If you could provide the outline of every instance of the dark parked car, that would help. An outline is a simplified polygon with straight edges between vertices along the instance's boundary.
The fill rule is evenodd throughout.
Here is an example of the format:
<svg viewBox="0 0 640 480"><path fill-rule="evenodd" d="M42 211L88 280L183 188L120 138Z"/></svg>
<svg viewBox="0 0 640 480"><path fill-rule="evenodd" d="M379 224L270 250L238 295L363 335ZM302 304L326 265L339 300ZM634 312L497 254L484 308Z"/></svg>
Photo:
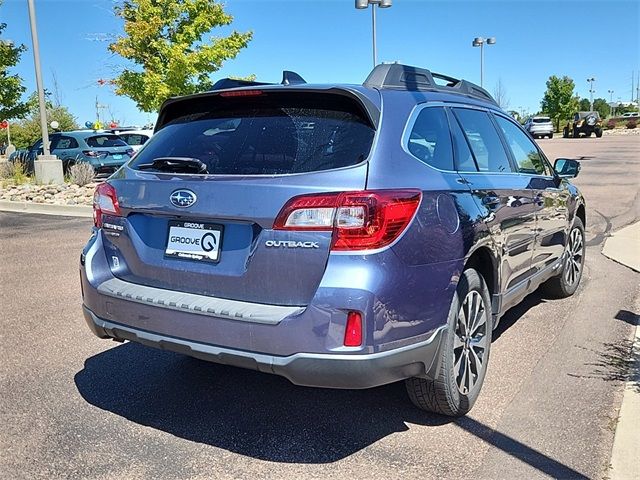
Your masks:
<svg viewBox="0 0 640 480"><path fill-rule="evenodd" d="M220 363L281 375L298 385L337 388L367 388L405 379L410 398L420 408L452 416L466 414L476 401L486 374L493 331L504 313L541 285L557 298L574 294L581 279L584 259L585 204L581 193L567 180L579 173L578 161L559 158L554 169L529 135L482 88L465 81L398 64L376 66L363 85L308 85L299 81L276 85L256 84L171 99L162 105L154 135L129 163L97 187L94 202L95 228L81 255L81 277L85 320L98 337L134 341Z"/></svg>
<svg viewBox="0 0 640 480"><path fill-rule="evenodd" d="M92 165L97 174L110 174L130 159L134 152L131 146L119 137L113 134L90 130L78 130L80 131L57 132L50 135L50 152L61 160L63 164L63 168L66 173L71 165L81 162L86 162ZM18 150L11 156L9 160L20 159L26 162L29 171L33 171L33 163L37 156L43 152L41 138L26 150Z"/></svg>
<svg viewBox="0 0 640 480"><path fill-rule="evenodd" d="M568 123L563 130L563 137L566 138L572 137L577 138L582 135L589 137L594 133L599 139L602 135L602 123L598 111L592 111L590 112L578 112L574 114L573 121Z"/></svg>

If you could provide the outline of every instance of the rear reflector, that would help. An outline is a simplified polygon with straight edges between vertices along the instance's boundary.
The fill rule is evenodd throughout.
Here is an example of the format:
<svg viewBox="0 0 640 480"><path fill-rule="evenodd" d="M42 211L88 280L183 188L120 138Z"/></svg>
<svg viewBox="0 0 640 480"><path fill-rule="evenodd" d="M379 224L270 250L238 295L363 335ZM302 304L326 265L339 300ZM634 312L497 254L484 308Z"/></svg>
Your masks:
<svg viewBox="0 0 640 480"><path fill-rule="evenodd" d="M102 227L102 215L105 214L117 216L121 215L116 192L113 186L105 182L98 184L94 192L93 205L93 209L94 225L99 228Z"/></svg>
<svg viewBox="0 0 640 480"><path fill-rule="evenodd" d="M274 230L319 231L333 231L332 250L364 250L381 248L390 244L401 234L411 221L421 200L421 192L417 190L372 190L366 191L304 195L293 198L285 204L274 223Z"/></svg>
<svg viewBox="0 0 640 480"><path fill-rule="evenodd" d="M345 332L344 342L344 346L353 347L362 346L362 316L360 312L352 311L347 314L347 322Z"/></svg>

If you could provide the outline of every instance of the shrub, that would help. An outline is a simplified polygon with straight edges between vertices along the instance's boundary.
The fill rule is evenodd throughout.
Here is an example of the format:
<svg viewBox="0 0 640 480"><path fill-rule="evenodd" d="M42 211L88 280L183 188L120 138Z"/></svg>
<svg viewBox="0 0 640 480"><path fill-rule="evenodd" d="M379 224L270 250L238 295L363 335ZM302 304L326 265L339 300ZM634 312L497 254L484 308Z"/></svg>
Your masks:
<svg viewBox="0 0 640 480"><path fill-rule="evenodd" d="M94 178L95 174L93 167L89 164L85 162L80 162L73 165L69 168L69 177L71 182L80 186L86 185L92 182Z"/></svg>
<svg viewBox="0 0 640 480"><path fill-rule="evenodd" d="M609 119L606 125L607 130L608 129L613 129L616 127L617 123L614 119Z"/></svg>
<svg viewBox="0 0 640 480"><path fill-rule="evenodd" d="M0 164L0 179L11 180L15 184L19 185L25 183L28 179L26 162L20 158L18 158L11 161L7 161Z"/></svg>
<svg viewBox="0 0 640 480"><path fill-rule="evenodd" d="M626 124L626 128L629 129L635 129L637 125L637 121L633 119L631 120L629 120Z"/></svg>

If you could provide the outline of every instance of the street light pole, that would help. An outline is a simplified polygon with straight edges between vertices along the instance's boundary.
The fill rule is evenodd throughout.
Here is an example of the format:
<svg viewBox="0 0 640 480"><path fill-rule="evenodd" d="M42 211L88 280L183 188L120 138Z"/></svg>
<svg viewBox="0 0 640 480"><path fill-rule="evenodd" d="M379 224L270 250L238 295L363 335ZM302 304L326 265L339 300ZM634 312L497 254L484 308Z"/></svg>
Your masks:
<svg viewBox="0 0 640 480"><path fill-rule="evenodd" d="M610 117L614 116L613 115L613 105L612 96L614 92L613 90L608 90L608 92L610 95L610 105L609 103L610 109Z"/></svg>
<svg viewBox="0 0 640 480"><path fill-rule="evenodd" d="M474 47L480 47L480 86L483 87L484 73L484 54L483 50L485 42L488 45L492 45L496 43L495 37L491 37L485 38L481 37L477 37L473 40L472 45Z"/></svg>
<svg viewBox="0 0 640 480"><path fill-rule="evenodd" d="M50 155L49 146L49 140L47 127L46 108L44 92L42 80L40 61L38 36L37 32L34 0L28 0L28 6L31 32L33 47L36 82L39 103L40 123L42 136L43 150L44 155Z"/></svg>
<svg viewBox="0 0 640 480"><path fill-rule="evenodd" d="M64 181L62 163L56 156L50 154L49 141L46 113L46 105L41 71L39 47L34 0L28 0L28 6L31 34L32 38L36 81L36 85L38 94L40 119L40 124L42 136L42 144L43 154L37 156L34 162L34 167L36 183L43 184L55 183L61 185Z"/></svg>
<svg viewBox="0 0 640 480"><path fill-rule="evenodd" d="M593 77L589 78L587 80L590 84L590 90L589 88L590 96L590 111L593 111L593 94L595 91L593 88L593 83L597 80Z"/></svg>
<svg viewBox="0 0 640 480"><path fill-rule="evenodd" d="M371 6L372 10L372 40L373 62L374 68L377 64L377 33L376 10L376 6L379 8L388 8L392 6L392 0L355 0L355 9L365 9Z"/></svg>

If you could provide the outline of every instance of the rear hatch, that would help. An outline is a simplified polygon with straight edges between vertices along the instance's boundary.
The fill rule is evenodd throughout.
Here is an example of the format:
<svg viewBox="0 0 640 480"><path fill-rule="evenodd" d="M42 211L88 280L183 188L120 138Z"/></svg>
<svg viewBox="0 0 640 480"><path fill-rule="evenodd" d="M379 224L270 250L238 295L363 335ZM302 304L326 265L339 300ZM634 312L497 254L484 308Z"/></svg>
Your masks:
<svg viewBox="0 0 640 480"><path fill-rule="evenodd" d="M279 91L233 90L229 95L211 94L172 101L161 110L156 133L132 161L108 181L115 188L121 216L104 216L103 230L107 256L115 276L130 282L172 290L244 301L278 305L308 305L318 286L326 266L331 245L331 231L273 230L274 221L287 201L298 195L322 192L361 190L366 187L367 165L375 132L375 124L360 98L345 91Z"/></svg>

